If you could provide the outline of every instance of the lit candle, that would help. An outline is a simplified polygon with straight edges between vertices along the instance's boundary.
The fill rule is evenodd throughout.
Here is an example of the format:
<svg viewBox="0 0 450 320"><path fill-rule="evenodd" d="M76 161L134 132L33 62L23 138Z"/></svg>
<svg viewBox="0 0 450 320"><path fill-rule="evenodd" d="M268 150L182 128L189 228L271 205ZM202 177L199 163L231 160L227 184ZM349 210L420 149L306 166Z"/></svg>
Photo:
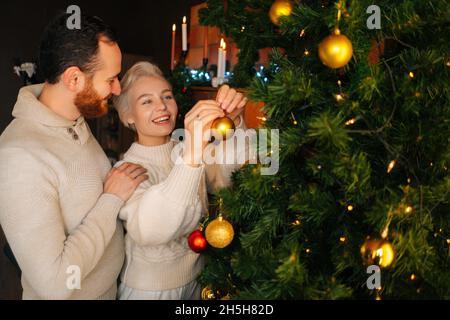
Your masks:
<svg viewBox="0 0 450 320"><path fill-rule="evenodd" d="M224 78L225 78L226 66L226 55L227 57L226 45L225 41L223 41L222 52L223 52L222 63L222 69L221 67L222 73L221 77Z"/></svg>
<svg viewBox="0 0 450 320"><path fill-rule="evenodd" d="M208 59L208 26L204 27L203 51L203 59Z"/></svg>
<svg viewBox="0 0 450 320"><path fill-rule="evenodd" d="M171 70L174 70L175 62L175 42L176 30L176 26L177 25L173 24L172 29L172 39L171 56Z"/></svg>
<svg viewBox="0 0 450 320"><path fill-rule="evenodd" d="M186 16L183 17L182 30L182 51L187 51L187 29Z"/></svg>
<svg viewBox="0 0 450 320"><path fill-rule="evenodd" d="M218 50L218 54L217 71L217 76L218 78L222 78L223 76L222 77L223 68L223 64L222 60L224 59L223 53L223 49L222 47L224 42L223 37L220 42L220 44Z"/></svg>

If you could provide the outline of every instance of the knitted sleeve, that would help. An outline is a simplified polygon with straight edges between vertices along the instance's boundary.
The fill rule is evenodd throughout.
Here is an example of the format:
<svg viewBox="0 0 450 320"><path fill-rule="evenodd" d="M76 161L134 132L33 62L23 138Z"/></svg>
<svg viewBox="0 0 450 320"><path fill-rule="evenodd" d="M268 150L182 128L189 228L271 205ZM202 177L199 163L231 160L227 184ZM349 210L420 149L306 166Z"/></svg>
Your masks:
<svg viewBox="0 0 450 320"><path fill-rule="evenodd" d="M115 231L118 212L123 203L122 199L110 194L102 194L93 208L88 212L80 225L69 234L65 231L63 218L60 211L56 177L52 169L47 166L27 151L19 148L8 148L0 151L0 222L10 246L26 280L42 299L68 299L73 293L73 288L67 285L69 276L76 269L80 271L81 280L85 278L94 268L102 256Z"/></svg>
<svg viewBox="0 0 450 320"><path fill-rule="evenodd" d="M125 226L130 237L139 245L159 245L167 243L176 238L186 233L186 227L197 223L201 216L201 203L198 195L199 185L203 172L203 166L195 168L185 164L182 161L174 166L166 180L161 183L152 185L149 181L142 183L120 211L120 218L125 222Z"/></svg>

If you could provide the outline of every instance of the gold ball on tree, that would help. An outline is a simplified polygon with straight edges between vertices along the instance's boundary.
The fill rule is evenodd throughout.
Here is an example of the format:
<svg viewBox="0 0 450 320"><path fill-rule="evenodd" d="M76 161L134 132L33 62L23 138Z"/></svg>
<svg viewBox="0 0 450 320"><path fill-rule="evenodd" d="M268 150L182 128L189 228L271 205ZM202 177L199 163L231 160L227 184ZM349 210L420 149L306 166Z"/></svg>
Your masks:
<svg viewBox="0 0 450 320"><path fill-rule="evenodd" d="M319 57L323 64L331 68L335 69L343 67L349 62L352 57L353 53L353 49L351 41L344 35L340 34L340 32L337 28L334 33L322 40L320 44L318 49L319 53Z"/></svg>
<svg viewBox="0 0 450 320"><path fill-rule="evenodd" d="M215 300L216 298L216 297L213 290L209 287L206 287L202 289L201 295L201 299L204 300Z"/></svg>
<svg viewBox="0 0 450 320"><path fill-rule="evenodd" d="M276 0L272 5L270 10L269 12L269 16L272 22L276 25L280 25L280 24L279 20L281 16L288 16L291 14L292 10L292 5L290 1L286 0Z"/></svg>
<svg viewBox="0 0 450 320"><path fill-rule="evenodd" d="M229 117L225 116L226 117L222 117L215 119L212 123L211 127L212 131L212 135L216 138L214 139L221 139L225 140L229 138L233 135L235 129L235 125L233 121Z"/></svg>
<svg viewBox="0 0 450 320"><path fill-rule="evenodd" d="M393 262L395 258L395 252L390 242L386 240L368 239L361 247L360 251L363 258L365 262L369 265L375 264L383 268L389 267Z"/></svg>
<svg viewBox="0 0 450 320"><path fill-rule="evenodd" d="M232 225L226 220L221 216L220 216L209 223L205 230L205 236L207 240L210 245L216 248L223 248L229 245L232 241L234 237L234 230Z"/></svg>

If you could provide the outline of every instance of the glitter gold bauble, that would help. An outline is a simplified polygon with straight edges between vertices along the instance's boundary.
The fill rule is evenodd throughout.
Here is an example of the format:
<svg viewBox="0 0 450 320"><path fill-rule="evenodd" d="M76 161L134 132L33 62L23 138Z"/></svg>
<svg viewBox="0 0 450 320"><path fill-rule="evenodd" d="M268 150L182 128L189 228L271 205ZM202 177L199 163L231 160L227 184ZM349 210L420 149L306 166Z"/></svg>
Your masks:
<svg viewBox="0 0 450 320"><path fill-rule="evenodd" d="M322 61L322 63L331 68L335 69L343 67L349 62L352 57L353 53L353 49L351 41L344 35L340 34L340 30L335 30L334 34L331 35L322 40L318 48L320 60Z"/></svg>
<svg viewBox="0 0 450 320"><path fill-rule="evenodd" d="M208 287L206 287L202 289L201 295L201 299L204 300L215 300L216 298L214 291L210 288Z"/></svg>
<svg viewBox="0 0 450 320"><path fill-rule="evenodd" d="M368 265L377 265L383 268L389 267L393 262L395 258L395 252L390 242L386 240L368 239L362 246L360 251L363 258Z"/></svg>
<svg viewBox="0 0 450 320"><path fill-rule="evenodd" d="M234 235L234 230L232 225L226 220L221 216L220 216L209 223L205 230L205 235L207 240L210 245L216 248L224 248L232 242Z"/></svg>
<svg viewBox="0 0 450 320"><path fill-rule="evenodd" d="M291 14L292 10L292 5L290 1L286 0L276 0L272 5L270 10L269 12L269 16L272 22L276 25L280 25L279 19L283 16L288 16Z"/></svg>
<svg viewBox="0 0 450 320"><path fill-rule="evenodd" d="M225 116L226 117L221 117L214 120L211 126L213 136L217 139L217 138L225 140L229 138L233 135L235 129L235 125L233 121L229 117Z"/></svg>

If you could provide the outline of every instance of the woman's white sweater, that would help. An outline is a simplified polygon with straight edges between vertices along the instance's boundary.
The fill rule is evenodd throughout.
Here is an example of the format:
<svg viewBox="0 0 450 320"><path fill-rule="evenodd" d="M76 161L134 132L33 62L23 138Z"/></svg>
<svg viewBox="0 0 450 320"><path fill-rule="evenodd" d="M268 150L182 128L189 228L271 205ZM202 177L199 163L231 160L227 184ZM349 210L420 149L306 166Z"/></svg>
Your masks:
<svg viewBox="0 0 450 320"><path fill-rule="evenodd" d="M187 241L188 235L199 226L199 222L204 214L207 201L207 191L229 186L231 173L242 165L238 164L218 165L203 165L197 168L185 164L181 161L176 165L172 160L178 155L172 156L172 152L177 152L176 141L171 141L166 144L154 147L149 147L134 143L124 156L123 161L140 164L148 170L149 180L142 183L120 211L120 219L124 220L124 225L127 232L125 239L126 243L126 261L120 278L128 287L141 290L152 290L161 291L180 287L194 280L202 270L203 260L201 255L192 251L189 247ZM239 152L246 152L248 145L241 150L235 150Z"/></svg>

